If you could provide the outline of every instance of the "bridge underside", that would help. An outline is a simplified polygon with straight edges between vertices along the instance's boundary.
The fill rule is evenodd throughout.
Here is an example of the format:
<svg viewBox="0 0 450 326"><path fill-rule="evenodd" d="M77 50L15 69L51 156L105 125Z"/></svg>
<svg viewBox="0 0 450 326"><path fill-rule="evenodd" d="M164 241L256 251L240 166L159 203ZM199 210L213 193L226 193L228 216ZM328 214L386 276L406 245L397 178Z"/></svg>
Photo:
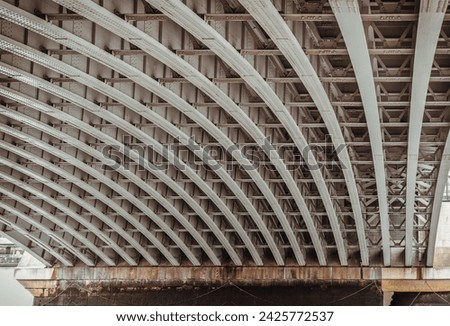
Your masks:
<svg viewBox="0 0 450 326"><path fill-rule="evenodd" d="M137 282L141 272L154 275L143 288L178 280L195 271L194 280L209 276L207 287L224 285L248 286L246 279L264 267L270 284L308 286L317 273L339 272L321 280L344 280L370 290L385 291L385 267L406 267L419 281L433 265L442 198L450 166L450 17L445 0L403 1L203 0L199 1L159 0L108 1L64 0L0 0L0 234L25 249L49 268L50 276L44 297L56 298L80 279L85 290L91 276L104 287L101 271L119 271ZM430 283L425 282L416 292L425 292Z"/></svg>

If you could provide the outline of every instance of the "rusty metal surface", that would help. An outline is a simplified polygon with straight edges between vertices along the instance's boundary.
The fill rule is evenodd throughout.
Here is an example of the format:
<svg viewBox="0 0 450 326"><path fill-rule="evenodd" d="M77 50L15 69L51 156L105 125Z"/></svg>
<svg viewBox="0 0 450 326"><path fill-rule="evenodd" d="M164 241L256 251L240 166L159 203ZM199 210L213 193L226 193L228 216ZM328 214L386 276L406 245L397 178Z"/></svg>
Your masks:
<svg viewBox="0 0 450 326"><path fill-rule="evenodd" d="M286 289L300 288L306 291L330 289L338 298L339 289L353 288L361 291L369 288L380 294L379 305L384 302L383 292L450 292L450 268L388 268L320 267L212 267L103 267L91 268L83 267L36 269L16 269L15 278L37 299L36 304L43 304L51 300L57 300L52 304L62 304L79 296L89 304L108 304L102 298L107 297L116 304L133 302L129 295L135 295L140 304L147 302L154 304L167 304L173 301L178 291L188 298L190 292L201 293L223 288L250 288L254 291L263 293L266 288L269 294L277 289L290 292ZM163 298L155 301L148 296L152 294L164 293ZM313 294L309 294L314 300L318 300ZM56 299L63 295L65 299Z"/></svg>

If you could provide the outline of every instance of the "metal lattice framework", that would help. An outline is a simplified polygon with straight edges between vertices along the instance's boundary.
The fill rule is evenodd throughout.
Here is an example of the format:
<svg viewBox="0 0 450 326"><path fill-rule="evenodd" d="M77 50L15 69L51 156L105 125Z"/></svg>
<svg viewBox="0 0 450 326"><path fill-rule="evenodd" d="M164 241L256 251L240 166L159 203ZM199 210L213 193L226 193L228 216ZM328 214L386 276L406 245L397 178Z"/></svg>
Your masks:
<svg viewBox="0 0 450 326"><path fill-rule="evenodd" d="M213 0L191 1L169 0L95 1L87 0L0 1L0 234L26 249L47 266L83 264L88 266L145 265L337 265L432 266L441 204L450 168L450 59L450 14L446 14L448 1L391 1Z"/></svg>

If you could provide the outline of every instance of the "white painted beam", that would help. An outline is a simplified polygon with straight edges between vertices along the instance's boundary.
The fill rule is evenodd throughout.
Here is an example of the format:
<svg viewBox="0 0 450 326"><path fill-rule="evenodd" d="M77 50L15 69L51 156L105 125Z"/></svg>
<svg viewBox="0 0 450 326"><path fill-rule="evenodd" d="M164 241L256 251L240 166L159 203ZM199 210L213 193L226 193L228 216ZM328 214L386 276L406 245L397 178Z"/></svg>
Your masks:
<svg viewBox="0 0 450 326"><path fill-rule="evenodd" d="M88 222L75 212L43 192L15 178L4 173L0 172L0 179L10 183L24 190L33 195L64 213L69 217L90 230L95 234L96 228L93 224ZM109 266L114 266L116 265L113 259L107 255L90 240L81 234L74 228L64 221L59 220L59 219L48 212L48 215L41 215L45 218L56 225L79 241L83 244ZM38 207L29 202L29 208ZM3 161L0 157L0 163L4 164ZM98 238L103 241L103 237ZM82 253L79 251L78 255Z"/></svg>
<svg viewBox="0 0 450 326"><path fill-rule="evenodd" d="M196 69L189 65L164 46L143 32L129 24L125 24L121 19L105 9L93 3L79 2L71 2L69 3L64 0L56 0L55 2L68 7L72 10L76 11L106 28L116 34L124 38L150 54L162 62L167 64L176 71L185 76L190 76L194 85L200 85L201 89L206 87L202 80L208 79L199 73ZM281 207L276 199L271 192L264 180L259 179L256 184L267 198L268 203L271 205L289 240L298 263L301 265L305 264L303 251L298 244L298 240L294 234ZM256 211L251 208L250 203L239 187L234 187L235 182L231 179L225 181L243 204L246 209L250 209L250 214L260 229L274 256L278 264L284 264L282 257L270 234L265 230L266 226L262 223L261 218ZM222 178L228 178L221 170L215 169L215 172ZM323 253L319 257L321 264L325 264L325 257ZM265 145L266 142L265 137L257 142ZM255 171L249 171L252 177L258 177ZM182 71L177 67L180 61L185 63L181 68ZM208 90L205 94L215 94L215 91ZM312 232L312 236L313 241L319 239Z"/></svg>
<svg viewBox="0 0 450 326"><path fill-rule="evenodd" d="M406 186L406 213L405 248L405 265L410 267L413 263L413 247L415 207L416 179L417 175L419 151L422 126L429 81L435 53L441 29L448 3L448 0L423 0L420 4L420 8L417 29L411 91L411 101L409 118L407 175Z"/></svg>
<svg viewBox="0 0 450 326"><path fill-rule="evenodd" d="M26 159L60 176L78 186L94 196L97 199L113 209L117 208L118 205L106 196L85 182L69 173L67 171L52 164L46 160L22 149L3 141L0 141L0 148ZM98 215L97 218L101 219L105 224L113 229L117 234L121 236L141 254L143 258L147 260L152 265L158 265L157 261L152 256L148 254L147 250L143 248L140 244L119 225L110 218L102 219L102 215ZM105 180L99 179L102 183ZM98 175L94 174L95 178ZM121 213L120 208L118 213Z"/></svg>
<svg viewBox="0 0 450 326"><path fill-rule="evenodd" d="M375 171L375 176L381 229L384 266L391 266L389 222L389 215L386 184L386 176L384 164L385 158L382 142L382 136L376 90L372 70L372 66L370 58L363 24L357 0L350 1L344 0L328 0L334 13L345 42L355 73L363 104L364 111L368 129Z"/></svg>
<svg viewBox="0 0 450 326"><path fill-rule="evenodd" d="M16 129L0 125L0 131L8 134L45 151L50 153L92 175L103 182L108 186L122 195L129 201L136 201L130 195L130 194L120 190L121 187L116 186L113 181L99 173L98 171L90 167L78 160L74 159L74 157L60 150L55 148L47 143L20 131L16 130ZM118 205L114 205L110 203L110 206L120 213L122 217L126 219L132 225L144 235L166 258L172 265L178 265L178 262L162 243L141 223L134 217ZM157 261L145 251L139 252L153 265L157 265Z"/></svg>
<svg viewBox="0 0 450 326"><path fill-rule="evenodd" d="M261 131L249 117L225 94L207 78L198 71L193 69L188 63L179 58L166 48L161 48L158 42L158 46L148 47L147 52L157 57L199 88L215 101L242 126L265 151L270 151L269 159L285 182L297 205L301 210L303 214L314 245L320 248L317 252L319 263L324 266L326 260L320 239L309 211L301 207L307 207L300 192L282 159ZM204 117L196 110L190 106L183 103L172 94L162 91L155 86L155 82L147 75L112 55L62 29L48 23L18 8L14 8L15 15L4 11L0 13L4 18L42 35L97 61L117 71L131 80L156 94L178 108L191 119L218 139L227 139L224 135L217 137L217 132L210 133L215 126L205 126ZM251 177L264 192L268 194L267 189L261 181L259 176L252 173Z"/></svg>
<svg viewBox="0 0 450 326"><path fill-rule="evenodd" d="M179 129L156 113L148 109L140 103L114 88L83 72L38 51L0 35L0 41L3 47L16 54L39 63L44 66L57 71L62 74L70 76L81 83L98 91L114 99L159 126L189 148L194 148L194 153L203 161L212 167L234 192L246 208L250 208L250 214L257 218L256 210L240 188L218 162L211 157L197 144ZM172 164L180 166L180 170L196 183L213 201L223 212L230 222L237 230L258 264L263 264L249 238L233 214L212 189L197 173L171 152L167 151L160 143L139 129L115 115L102 109L90 102L64 89L23 72L18 73L30 76L24 80L29 82L30 78L38 81L31 85L38 85L57 96L65 96L66 100L73 102L85 109L90 108L93 113L111 121L139 139L163 156ZM221 237L222 243L232 259L238 266L242 263L231 245L225 238ZM264 224L261 228L269 239L268 244L277 248L267 228ZM161 176L162 172L155 169L149 169L151 173ZM162 227L168 232L175 236L169 227ZM8 66L9 70L15 70L15 68ZM222 235L219 229L217 235ZM211 220L208 216L205 220ZM150 214L154 214L147 209ZM7 69L4 63L3 67Z"/></svg>
<svg viewBox="0 0 450 326"><path fill-rule="evenodd" d="M69 252L81 261L88 266L95 266L95 262L89 257L83 253L61 236L57 234L48 227L30 217L26 214L18 209L10 206L3 202L0 202L0 208L4 209L14 215L20 218L31 225L44 232L49 236L58 242ZM94 246L95 245L74 229L60 221L56 217L24 198L5 188L0 185L0 193L36 212L56 225L62 228L76 239L88 247Z"/></svg>
<svg viewBox="0 0 450 326"><path fill-rule="evenodd" d="M343 148L337 154L343 166L343 171L349 194L356 225L362 265L368 265L369 261L365 230L355 177L352 168L348 151L345 146L345 140L327 94L324 89L317 74L298 41L272 3L266 0L248 1L241 0L242 4L268 34L286 58L291 64L311 96L325 123L329 132L332 137L333 144L336 149ZM341 228L334 210L332 202L324 182L323 177L320 173L312 172L313 176L317 184L329 216L338 248L341 261L346 260ZM298 128L293 128L286 127L292 136L301 133ZM307 142L302 139L302 142Z"/></svg>
<svg viewBox="0 0 450 326"><path fill-rule="evenodd" d="M65 188L45 177L33 171L7 159L0 157L0 164L1 164L19 172L53 189L70 200L76 203L96 216L102 215L103 217L101 221L110 220L107 216L91 205ZM119 255L131 266L137 265L137 262L126 253L116 242L112 240L94 225L87 221L81 222L92 232L115 251ZM17 115L17 112L13 113ZM0 112L3 116L2 112Z"/></svg>
<svg viewBox="0 0 450 326"><path fill-rule="evenodd" d="M251 64L240 55L233 46L189 8L179 1L170 1L172 0L159 1L145 0L153 6L161 11L208 47L245 80L245 81L264 101L283 125L302 154L307 152L305 160L313 166L318 166L314 156L309 149L310 148L304 136L289 112L273 90L264 80ZM311 172L314 177L322 199L330 197L328 190L325 183L321 171L312 167ZM290 244L297 257L299 249L297 241L285 218L279 219L289 240ZM305 212L302 205L298 205L306 224L309 228L310 234L314 231L308 217L311 212ZM318 239L312 238L317 252L323 251L322 246ZM323 203L327 207L327 198ZM346 256L342 263L346 265ZM295 186L291 184L291 189Z"/></svg>
<svg viewBox="0 0 450 326"><path fill-rule="evenodd" d="M118 173L122 174L157 201L172 214L200 245L204 251L215 265L220 265L220 261L206 241L179 211L171 204L155 189L142 180L134 174L125 169L118 169ZM0 115L4 115L22 122L61 140L62 141L75 147L88 154L103 164L108 165L108 161L101 152L94 149L90 146L82 142L75 138L34 119L32 119L18 112L0 112ZM63 112L49 112L43 111L46 114L62 120L76 128L90 134L100 133L93 127L84 122L77 119ZM41 113L45 104L36 102L30 107L38 109ZM193 260L194 265L200 264L198 260ZM88 203L79 203L84 207L88 206ZM0 94L2 94L2 90L0 87ZM191 257L192 253L186 256ZM213 227L211 230L216 231Z"/></svg>

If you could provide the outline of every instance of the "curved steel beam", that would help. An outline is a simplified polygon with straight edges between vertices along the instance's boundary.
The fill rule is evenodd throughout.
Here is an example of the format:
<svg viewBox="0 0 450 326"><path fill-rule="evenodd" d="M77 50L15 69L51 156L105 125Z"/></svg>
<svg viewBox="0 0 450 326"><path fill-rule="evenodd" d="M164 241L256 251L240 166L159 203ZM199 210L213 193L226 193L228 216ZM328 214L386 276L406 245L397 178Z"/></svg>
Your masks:
<svg viewBox="0 0 450 326"><path fill-rule="evenodd" d="M121 103L133 109L137 113L161 126L165 130L175 137L179 137L181 133L181 142L193 149L194 153L198 156L205 162L215 167L219 167L219 163L202 150L203 149L189 138L189 137L160 116L146 109L143 105L119 92L115 89L100 82L96 79L62 62L3 36L0 36L0 43L2 47L11 52L38 63L46 67L57 71L62 74L70 76L81 83L89 87L93 87ZM173 95L167 99L172 103L178 105L180 111L184 113L191 112L190 116L195 117L195 120L205 127L205 129L218 139L223 146L231 151L232 155L244 166L251 166L250 162L225 134L210 121L200 114L191 106L182 100L174 101L175 95ZM206 212L197 210L200 216L218 237L234 261L237 265L241 264L232 247L225 238L221 236L221 232ZM221 166L220 169L214 168L216 172L241 200L244 205L251 205L248 199L243 199L245 196L225 170ZM238 222L233 218L231 213L228 213L228 218L237 229L255 258L259 265L261 262L251 244L249 239L245 239L245 235L242 229L239 230ZM265 185L268 191L270 191L257 171L253 170L248 172L261 183ZM194 179L202 183L204 189L208 189L207 193L211 193L211 189L205 188L205 182L198 177ZM153 80L152 90L157 87L163 89L157 82ZM188 176L192 176L193 172L189 169ZM217 264L217 259L211 259ZM219 199L215 196L216 203ZM271 200L275 200L272 194ZM192 232L197 232L193 228ZM162 93L160 90L157 95ZM252 213L255 214L254 208ZM186 220L183 216L182 220Z"/></svg>
<svg viewBox="0 0 450 326"><path fill-rule="evenodd" d="M230 188L235 193L237 197L247 209L255 222L263 234L278 264L284 264L283 260L276 245L269 232L251 203L236 183L221 166L200 147L179 130L156 114L144 109L137 109L141 104L131 99L122 100L117 92L113 88L109 88L110 91L114 90L116 95L116 100L120 102L126 102L128 107L133 108L129 103L133 103L136 112L159 125L162 124L161 128L175 137L180 137L181 142L190 148L194 148L194 154L201 158L205 163L214 165L214 170L219 176ZM147 87L158 95L172 104L183 113L191 117L201 125L227 149L228 149L235 159L245 166L251 166L250 162L236 147L233 142L210 121L200 114L191 106L183 100L160 85L154 80L140 72L132 78L141 83L145 82ZM248 172L265 194L270 194L268 201L270 203L276 201L269 188L260 175L256 170L249 170ZM256 251L252 249L251 243L243 232L238 231L258 265L263 263L257 256ZM89 86L96 81L98 86L97 91L101 88L107 89L106 85L99 85L98 81L91 77L89 82L77 80ZM232 225L239 228L232 214L226 214ZM192 179L205 183L198 177L194 177L189 168L186 171ZM223 206L218 200L219 199L216 195L212 200L217 204ZM120 67L124 67L124 62L115 62ZM234 261L238 264L237 258L230 254ZM233 249L231 246L224 245L229 251ZM103 52L97 48L92 53ZM211 194L212 190L210 189L204 193ZM56 61L59 66L62 62ZM83 52L90 52L85 49ZM97 58L102 56L97 54ZM127 75L131 75L128 70ZM304 260L300 263L304 264Z"/></svg>
<svg viewBox="0 0 450 326"><path fill-rule="evenodd" d="M408 142L407 181L406 182L406 222L405 245L405 265L410 267L413 263L413 240L415 213L415 202L416 182L420 142L423 118L429 82L435 53L444 17L448 4L448 0L423 0L420 4L420 9L417 29L411 91L411 101L409 119Z"/></svg>
<svg viewBox="0 0 450 326"><path fill-rule="evenodd" d="M206 130L220 141L227 138L217 127L206 120L206 125L204 116L192 107L188 105L177 96L158 84L150 77L139 70L110 54L62 29L48 23L20 9L14 9L16 15L0 14L7 19L26 28L43 35L107 66L132 80L136 83L153 92L173 105ZM276 150L267 140L262 132L248 116L225 94L207 78L196 70L192 73L192 67L186 62L179 58L166 48L168 58L173 57L177 64L176 69L184 71L183 75L224 108L255 140L266 152L270 152L268 156L271 162L277 169L293 196L298 207L306 207L305 202L292 176L287 172L287 168ZM321 241L308 210L304 210L305 221L318 256L321 266L326 263ZM261 176L251 176L260 187L265 185L261 182ZM233 156L240 155L239 151L232 151ZM231 143L227 144L221 142L224 147L229 148ZM267 194L267 188L262 192ZM257 173L255 170L250 172Z"/></svg>
<svg viewBox="0 0 450 326"><path fill-rule="evenodd" d="M269 107L287 131L302 155L306 154L305 160L314 167L318 166L314 156L310 150L308 144L301 131L281 101L272 89L263 79L250 63L241 56L232 45L217 32L190 9L181 2L168 0L161 1L145 0L150 4L161 11L167 16L207 46L242 77L245 82L260 96ZM328 204L328 198L331 203L331 198L321 172L316 168L312 168L311 172L318 188L325 206ZM280 222L295 253L299 250L297 241L287 219L283 217ZM311 233L315 232L313 223L309 223L310 213L303 204L297 202L298 209L300 210ZM314 243L317 252L320 254L323 249L322 244L317 242ZM347 258L345 254L341 261L343 264L347 264Z"/></svg>
<svg viewBox="0 0 450 326"><path fill-rule="evenodd" d="M314 69L298 41L276 9L271 2L263 0L257 1L240 1L245 8L262 27L290 63L311 96L324 121L327 128L332 136L332 140L335 148L339 148L345 145L345 140L341 130L336 116L326 93ZM351 202L357 229L359 243L361 254L361 260L364 266L368 264L367 244L366 243L364 226L355 178L351 166L350 159L346 146L343 150L337 153L340 160L344 167L343 171ZM343 232L334 208L333 203L327 189L323 185L320 189L324 203L330 222L338 249L338 253L342 264L347 264L347 254L344 241L342 236ZM323 177L316 173L313 177L320 185L323 181ZM293 128L292 133L297 132Z"/></svg>
<svg viewBox="0 0 450 326"><path fill-rule="evenodd" d="M70 191L47 178L31 170L11 161L0 157L0 164L1 164L19 172L43 184L65 196L67 198L89 211L96 216L101 216L100 221L104 222L110 219L108 217L93 206L74 194ZM109 238L97 227L91 223L84 220L79 222L84 225L99 238L108 245L130 265L137 265L137 262L132 258L115 242ZM7 115L3 111L0 111L1 115L12 117L18 113L16 112ZM119 228L116 224L114 228ZM3 108L0 105L0 110Z"/></svg>
<svg viewBox="0 0 450 326"><path fill-rule="evenodd" d="M64 89L6 64L0 63L0 70L14 78L19 78L23 77L22 80L47 91L56 96L62 96L79 106L105 119L111 121L117 126L138 138L138 135L150 140L150 146L155 150L159 149L159 153L167 158L172 164L180 166L184 169L184 163L178 158L174 159L175 155L169 152L160 143L117 116L100 108L92 103ZM105 144L113 144L120 149L131 158L157 177L170 186L176 183L151 163L138 156L134 151L124 148L122 144L110 136ZM128 200L138 207L167 232L172 235L181 248L187 248L167 225L164 227L164 222L141 202L127 192L129 197ZM240 260L231 245L226 242L222 242L225 247L227 247L230 254L236 264L241 264ZM190 253L186 252L195 266L199 264L196 258ZM97 131L94 134L96 138L104 139L105 135ZM173 190L179 193L181 188L177 185ZM219 230L217 234L225 241L227 241ZM200 183L204 185L207 184L196 175L196 179L200 179ZM189 197L189 195L183 191L182 193L184 198ZM222 205L226 207L215 193L216 200L220 201ZM252 249L253 244L249 242L249 250ZM94 133L94 129L90 128L90 134ZM239 224L241 228L240 232L245 234L245 232ZM228 210L228 214L232 216L232 212ZM234 217L231 217L236 223L238 223ZM190 173L194 173L191 168Z"/></svg>
<svg viewBox="0 0 450 326"><path fill-rule="evenodd" d="M435 187L435 191L434 195L432 211L431 220L427 250L427 266L433 266L434 262L434 257L436 246L437 234L444 193L450 170L450 133L449 131L443 152L437 180Z"/></svg>
<svg viewBox="0 0 450 326"><path fill-rule="evenodd" d="M36 244L36 246L41 248L44 253L47 252L49 253L54 250L51 247L49 252L47 249L50 248L46 245L41 243L40 239L38 239L29 234L27 231L8 221L4 219L0 215L0 224L2 224L9 227L26 238L30 241ZM51 267L52 265L40 255L19 240L8 234L4 231L0 231L0 236L7 239L16 245L21 248L32 256L46 267ZM65 264L61 261L65 266L72 266ZM59 260L55 255L54 257Z"/></svg>
<svg viewBox="0 0 450 326"><path fill-rule="evenodd" d="M3 63L0 63L0 71L12 77L51 93L56 96L61 96L84 109L113 122L115 125L120 127L138 138L137 134L146 138L150 139L151 143L147 142L147 145L151 146L155 150L159 148L160 152L177 164L181 164L181 160L177 159L176 161L173 159L174 155L165 149L161 149L162 145L152 138L117 116L105 110L101 110L98 106L62 88L45 81L37 77ZM199 264L198 260L194 257L192 253L164 221L133 196L127 192L127 199L140 209L147 214L147 216L157 224L183 249L185 253L195 265ZM157 173L158 168L147 169L154 174ZM150 236L150 234L145 228L141 226L142 231ZM170 256L169 252L161 245L161 249ZM143 158L134 157L136 161ZM127 150L133 154L137 154L130 150ZM133 131L134 128L137 132Z"/></svg>
<svg viewBox="0 0 450 326"><path fill-rule="evenodd" d="M54 1L68 7L72 10L76 11L136 45L143 50L170 67L185 77L196 86L214 99L218 99L217 88L211 88L211 82L194 68L174 54L164 46L140 30L128 24L124 24L123 21L106 10L93 3L86 3L72 2L68 3L64 0L56 0ZM299 246L290 226L283 212L277 201L269 201L290 241L298 262L303 264L302 251ZM300 204L301 199L297 197L297 202L302 213L305 217L305 221L316 249L321 264L325 264L325 256L323 253L323 246L317 234L312 218L308 219L309 212L305 208L304 203ZM260 146L268 145L264 138L257 141ZM295 188L293 184L287 184L291 189ZM286 181L288 176L281 174ZM270 196L270 193L264 193L265 196ZM300 193L294 191L295 196ZM219 103L224 103L221 98ZM273 92L272 91L269 86L269 92ZM220 90L218 94L223 94ZM234 104L233 109L237 106ZM278 164L283 161L279 160ZM259 186L263 186L260 182ZM206 84L205 79L208 81ZM264 83L268 88L268 85Z"/></svg>
<svg viewBox="0 0 450 326"><path fill-rule="evenodd" d="M122 213L121 208L106 196L80 179L70 174L65 170L60 168L37 156L28 152L22 150L4 141L0 141L0 147L8 151L26 159L60 176L81 188L85 190L106 205L114 209L120 214ZM156 260L150 255L147 252L134 238L124 231L122 227L117 224L109 218L105 219L102 219L102 215L97 216L100 220L110 227L127 241L152 265L157 265Z"/></svg>
<svg viewBox="0 0 450 326"><path fill-rule="evenodd" d="M132 108L135 112L148 119L153 121L166 131L175 137L179 137L180 142L192 149L196 155L200 157L204 162L209 164L213 167L220 167L220 169L214 168L218 174L234 192L243 203L245 207L252 205L242 191L219 163L202 150L200 146L194 142L185 134L162 117L151 111L138 102L126 96L115 89L80 71L62 63L50 57L42 59L37 52L34 55L34 62L41 58L40 62L51 69L56 69L63 74L67 74L86 85L95 89L107 95L128 107ZM209 186L190 168L183 162L148 135L111 113L101 110L95 105L75 95L64 89L47 82L41 80L34 83L39 83L40 87L48 87L44 90L52 92L57 95L65 94L66 99L84 108L90 108L93 113L113 122L117 125L123 127L128 127L127 132L144 141L175 165L182 166L181 170L201 188L206 194L210 194L213 200L225 213L232 225L237 228L241 236L245 236L245 231L239 229L239 224L231 212ZM224 246L237 265L241 265L240 261L231 245L224 243ZM257 255L250 242L244 238L249 250L253 252L253 256ZM250 212L256 219L257 213L253 207ZM262 263L258 257L254 257L258 264ZM261 226L263 233L265 229L268 233L266 226ZM22 53L27 52L22 48ZM55 93L54 88L59 89ZM275 245L272 238L272 245ZM45 60L50 61L45 64ZM14 69L9 66L8 69ZM34 76L31 79L36 80Z"/></svg>
<svg viewBox="0 0 450 326"><path fill-rule="evenodd" d="M172 214L180 223L184 227L185 227L192 236L199 244L215 265L219 265L220 261L206 241L181 213L160 194L152 187L128 170L117 170L140 188L145 191L156 200ZM46 133L86 153L106 165L109 163L102 153L94 149L90 146L80 141L37 120L28 117L18 112L0 111L0 114L22 122ZM52 113L48 111L43 111L44 104L32 103L35 105L29 106L49 115L62 120L80 130L91 134L96 134L100 133L97 129L63 112ZM88 203L83 204L81 203L82 207L88 206ZM0 94L4 93L0 85ZM32 100L28 102L36 102ZM52 109L50 106L48 109Z"/></svg>
<svg viewBox="0 0 450 326"><path fill-rule="evenodd" d="M59 243L73 255L79 259L88 266L95 266L94 261L78 250L70 243L49 228L36 221L19 210L8 205L3 202L0 202L0 208L4 209L44 232L52 238L59 242ZM16 194L1 186L0 187L0 192L15 201L36 212L64 230L69 234L92 250L95 245L84 237L78 232L63 222L59 221L56 217L24 198Z"/></svg>
<svg viewBox="0 0 450 326"><path fill-rule="evenodd" d="M357 0L348 1L346 0L328 0L331 6L344 39L355 73L363 104L370 140L374 165L381 228L384 266L391 266L390 238L389 229L389 215L386 184L386 176L384 164L385 159L383 150L381 124L378 106L375 84L371 67L371 62L366 38Z"/></svg>
<svg viewBox="0 0 450 326"><path fill-rule="evenodd" d="M4 173L0 172L0 179L8 182L22 189L35 196L64 213L78 223L91 230L91 228L96 229L94 225L85 220L75 212L51 197L23 182ZM115 262L103 252L94 243L83 236L73 228L69 226L66 222L61 221L55 216L48 214L52 217L51 221L46 215L45 217L50 221L64 230L82 243L108 265L111 266L116 266ZM0 158L1 165L5 161ZM98 237L99 239L103 241L103 237ZM33 207L29 201L30 208Z"/></svg>
<svg viewBox="0 0 450 326"><path fill-rule="evenodd" d="M68 162L85 172L96 177L99 180L120 194L126 199L135 204L136 198L134 197L122 188L118 186L110 179L101 174L96 170L90 167L78 160L74 160L72 156L46 143L27 134L12 128L0 125L0 131L7 133L52 154L53 155L58 157L63 160ZM124 218L147 238L166 258L170 262L174 265L178 265L177 261L158 239L142 224L136 220L133 216L116 204L110 202L110 206L118 212ZM157 265L156 260L146 252L139 252L153 265Z"/></svg>
<svg viewBox="0 0 450 326"><path fill-rule="evenodd" d="M239 54L224 38L211 27L203 21L187 7L180 2L171 0L161 1L146 0L165 14L201 41L220 57L244 79L269 106L288 132L301 152L304 153L304 149L308 148L308 144L301 131L277 96L252 66L244 59ZM355 218L357 226L363 265L368 263L367 246L365 242L365 236L364 229L359 201L356 190L356 182L350 182L349 192L353 207L360 208L355 211ZM332 209L332 203L331 198L322 175L320 171L312 169L311 172L316 183L325 206L330 210ZM341 161L351 162L345 150L339 154ZM344 168L344 175L350 178L350 181L354 181L354 176L351 170L350 174ZM307 159L314 164L316 163L314 156L308 151ZM341 251L340 258L346 260L346 255ZM265 23L269 23L270 19L275 17L266 17ZM331 129L332 134L338 135L337 130ZM337 143L342 144L339 140L335 138L335 147ZM338 125L334 125L335 129L340 130ZM335 234L336 236L342 237L341 233ZM344 247L341 242L340 249ZM269 8L270 4L264 8ZM327 116L331 112L326 112Z"/></svg>

